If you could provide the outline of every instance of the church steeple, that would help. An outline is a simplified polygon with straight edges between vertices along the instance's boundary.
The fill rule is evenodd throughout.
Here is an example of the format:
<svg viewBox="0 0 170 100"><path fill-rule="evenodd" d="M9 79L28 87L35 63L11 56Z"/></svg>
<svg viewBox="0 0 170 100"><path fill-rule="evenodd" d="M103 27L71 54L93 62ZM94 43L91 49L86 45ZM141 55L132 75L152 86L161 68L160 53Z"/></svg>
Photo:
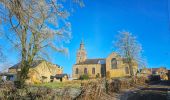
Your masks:
<svg viewBox="0 0 170 100"><path fill-rule="evenodd" d="M80 44L80 45L79 49L77 53L77 57L75 58L77 58L76 63L80 63L86 60L86 50L85 49L83 39Z"/></svg>
<svg viewBox="0 0 170 100"><path fill-rule="evenodd" d="M80 44L80 46L79 50L84 50L85 48L84 49L84 44L83 39Z"/></svg>

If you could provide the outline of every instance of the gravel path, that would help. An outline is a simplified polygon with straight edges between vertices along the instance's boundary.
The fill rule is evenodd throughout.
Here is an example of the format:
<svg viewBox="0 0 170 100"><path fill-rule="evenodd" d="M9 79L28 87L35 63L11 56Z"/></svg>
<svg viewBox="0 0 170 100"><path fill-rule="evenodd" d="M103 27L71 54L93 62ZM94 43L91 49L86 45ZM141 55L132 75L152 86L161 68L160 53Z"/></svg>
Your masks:
<svg viewBox="0 0 170 100"><path fill-rule="evenodd" d="M170 84L165 84L167 83L163 81L161 82L160 82L156 84L149 85L149 86L145 88L141 88L129 90L127 90L121 95L120 100L170 100Z"/></svg>

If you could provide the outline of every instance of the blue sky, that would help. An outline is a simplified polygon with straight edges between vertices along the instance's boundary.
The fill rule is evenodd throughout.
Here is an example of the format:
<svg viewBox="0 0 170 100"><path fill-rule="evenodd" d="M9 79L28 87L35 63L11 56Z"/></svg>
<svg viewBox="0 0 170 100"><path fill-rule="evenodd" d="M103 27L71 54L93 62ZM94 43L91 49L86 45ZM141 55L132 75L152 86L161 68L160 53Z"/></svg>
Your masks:
<svg viewBox="0 0 170 100"><path fill-rule="evenodd" d="M64 72L71 74L72 72L72 66L76 61L76 53L79 47L80 42L82 38L82 33L84 34L83 38L84 40L88 58L106 58L110 53L114 51L113 43L111 43L115 40L119 30L120 31L125 30L130 32L137 37L138 41L141 43L144 51L144 55L147 59L148 67L154 67L165 66L170 69L170 11L170 0L168 9L168 0L87 0L85 2L85 7L80 9L77 8L73 15L69 19L72 24L72 38L69 44L64 45L69 48L69 55L59 54L61 53L56 53L52 54L52 62L59 65L64 66ZM11 56L9 60L12 63L17 63L15 51L11 51L10 54ZM1 44L5 43L5 41L1 39Z"/></svg>

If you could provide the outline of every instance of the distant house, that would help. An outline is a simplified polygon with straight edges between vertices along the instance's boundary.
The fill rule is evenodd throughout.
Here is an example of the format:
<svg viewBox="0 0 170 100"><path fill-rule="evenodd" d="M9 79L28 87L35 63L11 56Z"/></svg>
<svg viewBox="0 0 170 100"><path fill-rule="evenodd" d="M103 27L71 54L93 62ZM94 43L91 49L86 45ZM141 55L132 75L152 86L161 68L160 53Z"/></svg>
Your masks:
<svg viewBox="0 0 170 100"><path fill-rule="evenodd" d="M68 75L66 74L57 74L54 76L49 77L51 78L51 82L57 81L64 82L62 81L67 81L68 79Z"/></svg>
<svg viewBox="0 0 170 100"><path fill-rule="evenodd" d="M147 68L145 68L141 70L140 74L145 75L143 76L148 76L152 75L152 73L151 69Z"/></svg>
<svg viewBox="0 0 170 100"><path fill-rule="evenodd" d="M161 68L145 68L141 70L141 74L145 76L156 75L160 75L160 78L164 80L167 80L168 79L167 72L168 74L168 70L164 67L159 67Z"/></svg>
<svg viewBox="0 0 170 100"><path fill-rule="evenodd" d="M0 73L1 79L4 81L8 81L9 80L13 81L17 78L17 74L15 73L2 72L4 73Z"/></svg>
<svg viewBox="0 0 170 100"><path fill-rule="evenodd" d="M168 80L170 80L170 70L168 70Z"/></svg>
<svg viewBox="0 0 170 100"><path fill-rule="evenodd" d="M61 66L54 64L51 63L43 60L36 60L36 62L35 60L31 66L30 64L30 67L28 75L28 79L25 81L28 83L35 83L50 82L51 80L51 78L49 77L54 76L57 74L62 74L63 72L63 68ZM13 73L11 74L16 75L18 76L21 70L21 63L19 63L9 68L8 73ZM18 78L16 77L12 80L16 80Z"/></svg>

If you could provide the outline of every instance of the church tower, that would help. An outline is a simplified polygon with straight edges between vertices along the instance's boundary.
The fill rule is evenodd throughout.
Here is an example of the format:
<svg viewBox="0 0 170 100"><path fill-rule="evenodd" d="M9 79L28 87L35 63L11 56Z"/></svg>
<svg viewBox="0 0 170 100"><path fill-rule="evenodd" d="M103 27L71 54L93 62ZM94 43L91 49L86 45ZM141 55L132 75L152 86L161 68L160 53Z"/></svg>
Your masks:
<svg viewBox="0 0 170 100"><path fill-rule="evenodd" d="M80 63L86 60L86 53L84 45L84 43L85 42L81 41L79 49L77 53L76 59L76 63Z"/></svg>

